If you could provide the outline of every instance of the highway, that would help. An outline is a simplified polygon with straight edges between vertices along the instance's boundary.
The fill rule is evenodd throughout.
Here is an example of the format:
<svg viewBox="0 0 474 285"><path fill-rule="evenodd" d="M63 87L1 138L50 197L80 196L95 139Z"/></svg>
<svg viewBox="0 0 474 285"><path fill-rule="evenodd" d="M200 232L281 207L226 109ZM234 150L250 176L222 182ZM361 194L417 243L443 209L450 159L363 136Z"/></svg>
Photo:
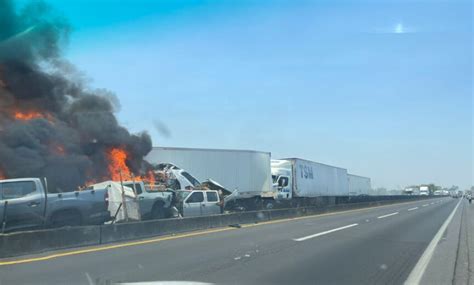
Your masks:
<svg viewBox="0 0 474 285"><path fill-rule="evenodd" d="M403 284L408 277L428 246L460 201L452 198L439 198L366 209L250 225L244 225L240 228L225 228L196 233L157 238L136 243L126 243L117 248L96 247L77 249L0 261L0 284L106 284L111 282L192 281L223 284ZM67 253L67 255L55 257L50 254Z"/></svg>

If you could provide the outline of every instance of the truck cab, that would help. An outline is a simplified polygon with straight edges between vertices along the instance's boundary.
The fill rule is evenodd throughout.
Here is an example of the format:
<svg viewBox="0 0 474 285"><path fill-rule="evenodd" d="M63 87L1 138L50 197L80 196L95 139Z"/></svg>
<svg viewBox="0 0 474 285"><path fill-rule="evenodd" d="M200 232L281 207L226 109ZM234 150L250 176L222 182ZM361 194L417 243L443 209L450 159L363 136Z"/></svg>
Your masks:
<svg viewBox="0 0 474 285"><path fill-rule="evenodd" d="M271 160L271 169L272 177L274 192L276 192L276 199L281 200L287 200L292 199L292 166L290 162L282 160Z"/></svg>
<svg viewBox="0 0 474 285"><path fill-rule="evenodd" d="M47 226L55 227L101 224L111 219L108 209L107 194L107 189L100 189L58 193L47 193L47 182L37 178L20 178L12 179L0 180L0 232L32 229Z"/></svg>
<svg viewBox="0 0 474 285"><path fill-rule="evenodd" d="M429 196L430 192L429 187L427 186L420 186L419 191L419 195L422 196Z"/></svg>
<svg viewBox="0 0 474 285"><path fill-rule="evenodd" d="M45 222L44 218L46 206L45 194L40 179L11 179L1 181L0 186L0 219L2 231L9 231L19 229L29 229L42 226Z"/></svg>
<svg viewBox="0 0 474 285"><path fill-rule="evenodd" d="M220 214L222 211L222 204L219 195L218 191L212 190L180 190L176 192L176 205L181 215L184 217L203 216Z"/></svg>
<svg viewBox="0 0 474 285"><path fill-rule="evenodd" d="M135 192L138 202L140 215L142 220L153 219L160 219L165 218L171 215L170 209L172 204L174 193L172 190L167 189L158 187L161 185L152 185L146 184L141 181L131 182L133 181L124 181L123 185L130 188Z"/></svg>

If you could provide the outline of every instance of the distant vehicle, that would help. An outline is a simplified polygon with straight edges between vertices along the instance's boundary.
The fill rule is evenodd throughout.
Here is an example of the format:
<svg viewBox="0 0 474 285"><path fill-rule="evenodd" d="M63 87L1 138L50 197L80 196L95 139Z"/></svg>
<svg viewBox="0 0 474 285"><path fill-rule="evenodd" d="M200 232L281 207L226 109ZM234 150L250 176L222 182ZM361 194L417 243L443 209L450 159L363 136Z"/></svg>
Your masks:
<svg viewBox="0 0 474 285"><path fill-rule="evenodd" d="M458 198L462 197L462 193L460 193L457 191L450 191L450 196L453 198Z"/></svg>
<svg viewBox="0 0 474 285"><path fill-rule="evenodd" d="M407 195L420 195L420 191L419 187L412 186L414 187L408 187L404 189L403 193Z"/></svg>
<svg viewBox="0 0 474 285"><path fill-rule="evenodd" d="M419 195L422 196L428 196L430 195L430 191L428 186L420 186L419 189Z"/></svg>
<svg viewBox="0 0 474 285"><path fill-rule="evenodd" d="M0 213L1 231L11 231L23 229L33 229L48 226L52 227L86 225L102 224L111 219L108 209L108 195L106 189L69 192L52 194L47 193L47 183L38 178L22 178L20 179L14 179L0 180Z"/></svg>
<svg viewBox="0 0 474 285"><path fill-rule="evenodd" d="M443 191L441 190L438 190L434 191L433 195L438 196L439 196L443 195Z"/></svg>

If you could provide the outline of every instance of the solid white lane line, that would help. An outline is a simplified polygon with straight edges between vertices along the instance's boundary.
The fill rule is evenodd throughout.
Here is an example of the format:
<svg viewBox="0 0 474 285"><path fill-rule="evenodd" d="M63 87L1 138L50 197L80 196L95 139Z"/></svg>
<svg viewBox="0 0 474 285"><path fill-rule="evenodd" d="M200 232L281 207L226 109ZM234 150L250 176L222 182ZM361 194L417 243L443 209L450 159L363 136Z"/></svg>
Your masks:
<svg viewBox="0 0 474 285"><path fill-rule="evenodd" d="M300 238L294 239L294 241L298 241L298 242L307 240L313 238L317 237L331 233L345 229L353 227L359 225L356 223L354 224L352 224L334 229L322 232L304 237Z"/></svg>
<svg viewBox="0 0 474 285"><path fill-rule="evenodd" d="M86 272L84 273L87 279L89 284L92 285L94 285L95 284L91 277L88 273L89 272Z"/></svg>
<svg viewBox="0 0 474 285"><path fill-rule="evenodd" d="M431 259L437 245L438 244L452 219L461 202L460 200L456 206L433 238L421 257L411 272L404 284L410 285L413 284L419 284L428 265Z"/></svg>
<svg viewBox="0 0 474 285"><path fill-rule="evenodd" d="M412 211L418 209L418 207L416 207L408 209L408 211Z"/></svg>
<svg viewBox="0 0 474 285"><path fill-rule="evenodd" d="M388 217L399 214L399 212L395 212L393 213L377 217L379 219L385 218Z"/></svg>
<svg viewBox="0 0 474 285"><path fill-rule="evenodd" d="M426 204L422 205L422 207L430 206L428 205L430 204Z"/></svg>

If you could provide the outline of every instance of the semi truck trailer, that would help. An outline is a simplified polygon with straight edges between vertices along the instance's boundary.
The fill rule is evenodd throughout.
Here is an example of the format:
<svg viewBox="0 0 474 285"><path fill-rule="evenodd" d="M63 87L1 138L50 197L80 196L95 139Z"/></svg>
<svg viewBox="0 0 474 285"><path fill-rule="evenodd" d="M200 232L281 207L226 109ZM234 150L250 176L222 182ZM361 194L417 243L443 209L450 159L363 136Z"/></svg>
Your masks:
<svg viewBox="0 0 474 285"><path fill-rule="evenodd" d="M152 164L158 164L169 163L184 170L201 182L205 181L210 179L219 183L224 188L233 194L234 204L230 201L226 204L228 208L239 208L247 210L262 207L266 207L266 201L274 201L275 191L273 187L271 173L271 154L267 152L248 150L237 150L215 149L164 147L153 147L152 151L147 155L145 159Z"/></svg>
<svg viewBox="0 0 474 285"><path fill-rule="evenodd" d="M277 191L276 200L292 200L292 204L315 204L324 197L348 197L349 195L347 170L343 168L328 165L298 158L286 158L284 159L272 160L271 166L272 176Z"/></svg>
<svg viewBox="0 0 474 285"><path fill-rule="evenodd" d="M369 193L371 189L371 179L367 177L360 176L348 173L347 175L348 179L348 187L349 195L369 195Z"/></svg>
<svg viewBox="0 0 474 285"><path fill-rule="evenodd" d="M346 169L298 158L288 158L272 160L270 152L264 152L248 150L233 150L163 147L154 147L145 159L149 162L155 164L169 163L184 170L201 182L210 179L217 182L232 194L232 200L228 199L226 203L226 210L240 209L245 210L304 205L317 205L320 201L324 204L330 204L340 200L348 199L350 195L349 185L360 194L368 194L370 187L370 178L353 175L349 176Z"/></svg>

